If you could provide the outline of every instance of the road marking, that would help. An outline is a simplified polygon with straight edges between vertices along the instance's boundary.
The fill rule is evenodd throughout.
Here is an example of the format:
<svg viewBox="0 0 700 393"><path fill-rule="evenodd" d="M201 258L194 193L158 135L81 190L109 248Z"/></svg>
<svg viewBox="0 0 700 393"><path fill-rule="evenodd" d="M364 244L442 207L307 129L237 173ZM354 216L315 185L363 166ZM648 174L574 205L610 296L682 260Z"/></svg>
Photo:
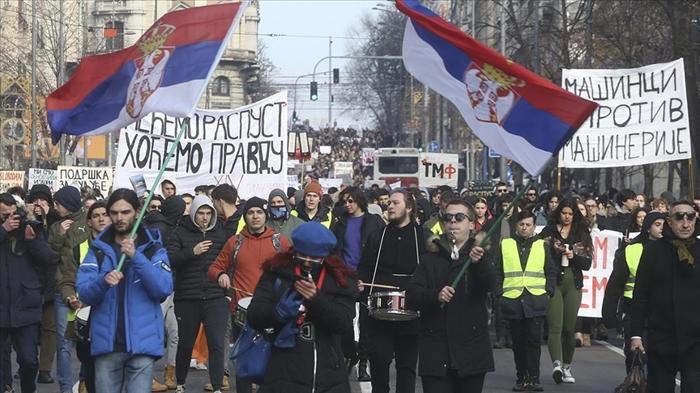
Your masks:
<svg viewBox="0 0 700 393"><path fill-rule="evenodd" d="M592 340L596 343L605 347L613 352L617 353L623 357L625 357L624 351L620 348L617 347L605 341L597 340ZM676 378L675 380L678 387L681 383L680 379Z"/></svg>

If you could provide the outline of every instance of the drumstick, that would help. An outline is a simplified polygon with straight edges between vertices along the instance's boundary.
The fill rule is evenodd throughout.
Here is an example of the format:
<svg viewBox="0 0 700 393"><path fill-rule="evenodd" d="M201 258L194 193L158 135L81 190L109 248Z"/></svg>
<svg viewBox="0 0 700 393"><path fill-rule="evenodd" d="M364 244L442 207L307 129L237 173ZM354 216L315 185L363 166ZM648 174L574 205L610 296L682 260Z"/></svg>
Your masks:
<svg viewBox="0 0 700 393"><path fill-rule="evenodd" d="M253 296L254 294L250 292L244 290L233 286L228 287L243 294L247 296Z"/></svg>
<svg viewBox="0 0 700 393"><path fill-rule="evenodd" d="M378 284L364 283L361 285L366 286L379 288L388 289L400 289L399 287L387 285Z"/></svg>

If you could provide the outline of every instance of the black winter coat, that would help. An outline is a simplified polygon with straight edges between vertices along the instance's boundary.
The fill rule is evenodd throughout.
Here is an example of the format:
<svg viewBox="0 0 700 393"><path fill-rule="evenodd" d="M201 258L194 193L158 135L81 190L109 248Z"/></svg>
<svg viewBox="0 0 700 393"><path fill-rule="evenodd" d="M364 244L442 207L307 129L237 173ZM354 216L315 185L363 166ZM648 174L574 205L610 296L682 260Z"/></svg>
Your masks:
<svg viewBox="0 0 700 393"><path fill-rule="evenodd" d="M205 232L195 226L191 220L186 218L172 234L167 247L168 255L175 279L174 288L174 300L207 300L225 297L225 290L216 283L209 280L207 275L209 267L216 258L228 238L222 226L217 223L213 228ZM213 243L208 251L198 256L194 255L193 249L196 244L209 239Z"/></svg>
<svg viewBox="0 0 700 393"><path fill-rule="evenodd" d="M355 301L358 296L356 279L348 278L347 287L342 287L335 282L332 275L328 274L320 291L314 299L305 303L307 310L307 316L296 338L296 346L290 349L281 349L273 346L264 384L260 388L259 393L310 393L315 380L315 393L350 393L350 388L341 345L341 336L352 332L352 323L355 313ZM278 331L284 326L275 316L275 308L280 298L293 283L294 275L290 265L286 265L274 272L266 271L258 283L252 300L247 312L248 323L258 331L271 327ZM279 288L275 288L275 282L278 277L281 281Z"/></svg>
<svg viewBox="0 0 700 393"><path fill-rule="evenodd" d="M557 267L553 264L550 252L550 248L545 242L544 247L545 260L544 265L544 270L546 281L545 288L546 294L537 296L533 295L524 289L522 294L517 299L513 299L502 297L503 291L504 272L502 250L499 244L494 255L493 263L494 262L496 275L495 294L500 297L499 301L503 319L520 319L546 316L549 300L554 294L556 287L558 271ZM516 234L513 238L518 246L521 265L522 269L525 269L530 253L533 242L539 239L536 235L527 239L523 239Z"/></svg>
<svg viewBox="0 0 700 393"><path fill-rule="evenodd" d="M552 261L559 271L557 281L559 284L564 274L563 268L561 265L561 260L562 254L557 251L553 246L553 242L557 240L564 244L568 244L573 247L574 243L581 242L582 239L574 239L570 234L566 240L562 238L556 226L557 225L548 225L542 230L538 236L543 239L550 238L551 245L550 252L552 257ZM573 258L569 261L569 265L572 270L576 288L580 290L583 286L583 275L582 271L586 271L590 269L592 265L592 256L585 254L581 255L575 254Z"/></svg>
<svg viewBox="0 0 700 393"><path fill-rule="evenodd" d="M33 240L24 240L24 230L19 229L9 234L0 225L0 328L17 328L40 322L42 318L42 290L41 273L51 266L55 269L58 259L58 254L52 250L44 237L43 233L37 234L37 238Z"/></svg>
<svg viewBox="0 0 700 393"><path fill-rule="evenodd" d="M478 375L494 370L494 362L488 328L487 293L494 289L495 276L492 264L486 255L477 263L472 263L467 269L466 280L461 280L456 289L453 299L442 309L438 300L438 294L443 287L451 284L468 258L471 242L467 242L460 252L460 260L451 261L451 249L443 235L438 243L440 251L422 255L421 261L407 289L407 305L409 309L420 311L419 366L419 375L445 377L448 369L456 370L460 376Z"/></svg>
<svg viewBox="0 0 700 393"><path fill-rule="evenodd" d="M631 329L631 336L642 336L646 325L647 333L647 340L644 344L646 350L658 353L679 354L695 346L700 345L700 277L700 270L697 265L700 261L700 240L696 240L692 246L688 247L694 258L694 265L680 261L676 249L668 237L668 230L662 239L647 244L644 249L637 272L632 302Z"/></svg>

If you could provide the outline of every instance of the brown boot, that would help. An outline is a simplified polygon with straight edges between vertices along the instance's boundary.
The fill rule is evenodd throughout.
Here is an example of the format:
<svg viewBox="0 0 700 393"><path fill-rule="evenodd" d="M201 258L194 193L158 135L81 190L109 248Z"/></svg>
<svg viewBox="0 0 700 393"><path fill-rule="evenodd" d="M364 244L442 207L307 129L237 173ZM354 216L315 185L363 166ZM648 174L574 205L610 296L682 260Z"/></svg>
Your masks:
<svg viewBox="0 0 700 393"><path fill-rule="evenodd" d="M152 392L166 392L168 389L169 388L165 385L161 383L155 378L153 378L152 385Z"/></svg>
<svg viewBox="0 0 700 393"><path fill-rule="evenodd" d="M230 390L229 379L227 375L224 375L224 377L221 389L222 391L226 391Z"/></svg>
<svg viewBox="0 0 700 393"><path fill-rule="evenodd" d="M591 345L591 339L590 334L583 334L583 341L582 343L583 347L590 347Z"/></svg>
<svg viewBox="0 0 700 393"><path fill-rule="evenodd" d="M166 365L164 379L165 384L169 390L175 389L177 386L177 384L175 380L175 366L171 365L167 366Z"/></svg>

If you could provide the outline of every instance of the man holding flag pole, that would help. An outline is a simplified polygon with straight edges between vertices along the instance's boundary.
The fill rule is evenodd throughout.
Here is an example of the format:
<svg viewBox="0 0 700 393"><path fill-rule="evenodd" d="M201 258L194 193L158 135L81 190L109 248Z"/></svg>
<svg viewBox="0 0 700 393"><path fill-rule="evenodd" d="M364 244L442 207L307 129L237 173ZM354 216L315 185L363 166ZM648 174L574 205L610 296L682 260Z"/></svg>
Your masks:
<svg viewBox="0 0 700 393"><path fill-rule="evenodd" d="M442 19L417 0L396 0L397 8L408 16L403 41L403 59L406 69L418 80L452 102L460 112L471 129L486 145L518 163L535 178L541 173L552 158L596 108L596 104L569 93L476 40ZM473 226L473 207L462 202L442 218L454 228L441 236L439 243L450 246L424 257L407 293L408 307L417 306L421 311L421 325L424 329L419 340L419 373L423 380L424 392L482 392L485 373L494 369L490 345L480 345L485 339L488 344L487 317L484 302L479 300L492 283L478 281L492 276L477 259L481 258L486 241L463 241ZM482 239L489 239L492 231L524 194L524 187ZM467 333L464 326L474 326ZM462 241L458 247L454 240Z"/></svg>
<svg viewBox="0 0 700 393"><path fill-rule="evenodd" d="M54 144L58 143L62 134L81 135L103 134L126 126L155 111L169 115L188 118L192 115L249 1L226 3L174 11L159 18L133 46L109 54L85 57L70 80L46 98L46 107ZM120 242L112 241L94 242L78 273L77 286L86 303L93 307L91 319L93 328L91 332L92 345L91 352L95 359L98 390L108 392L151 390L153 360L163 355L163 320L159 305L172 290L170 267L159 236L139 229L145 211L126 189L112 194L109 208L114 224L105 233L119 232ZM143 204L148 205L158 184L188 126L184 121ZM148 323L142 318L153 313L161 314ZM121 205L123 211L114 208Z"/></svg>

